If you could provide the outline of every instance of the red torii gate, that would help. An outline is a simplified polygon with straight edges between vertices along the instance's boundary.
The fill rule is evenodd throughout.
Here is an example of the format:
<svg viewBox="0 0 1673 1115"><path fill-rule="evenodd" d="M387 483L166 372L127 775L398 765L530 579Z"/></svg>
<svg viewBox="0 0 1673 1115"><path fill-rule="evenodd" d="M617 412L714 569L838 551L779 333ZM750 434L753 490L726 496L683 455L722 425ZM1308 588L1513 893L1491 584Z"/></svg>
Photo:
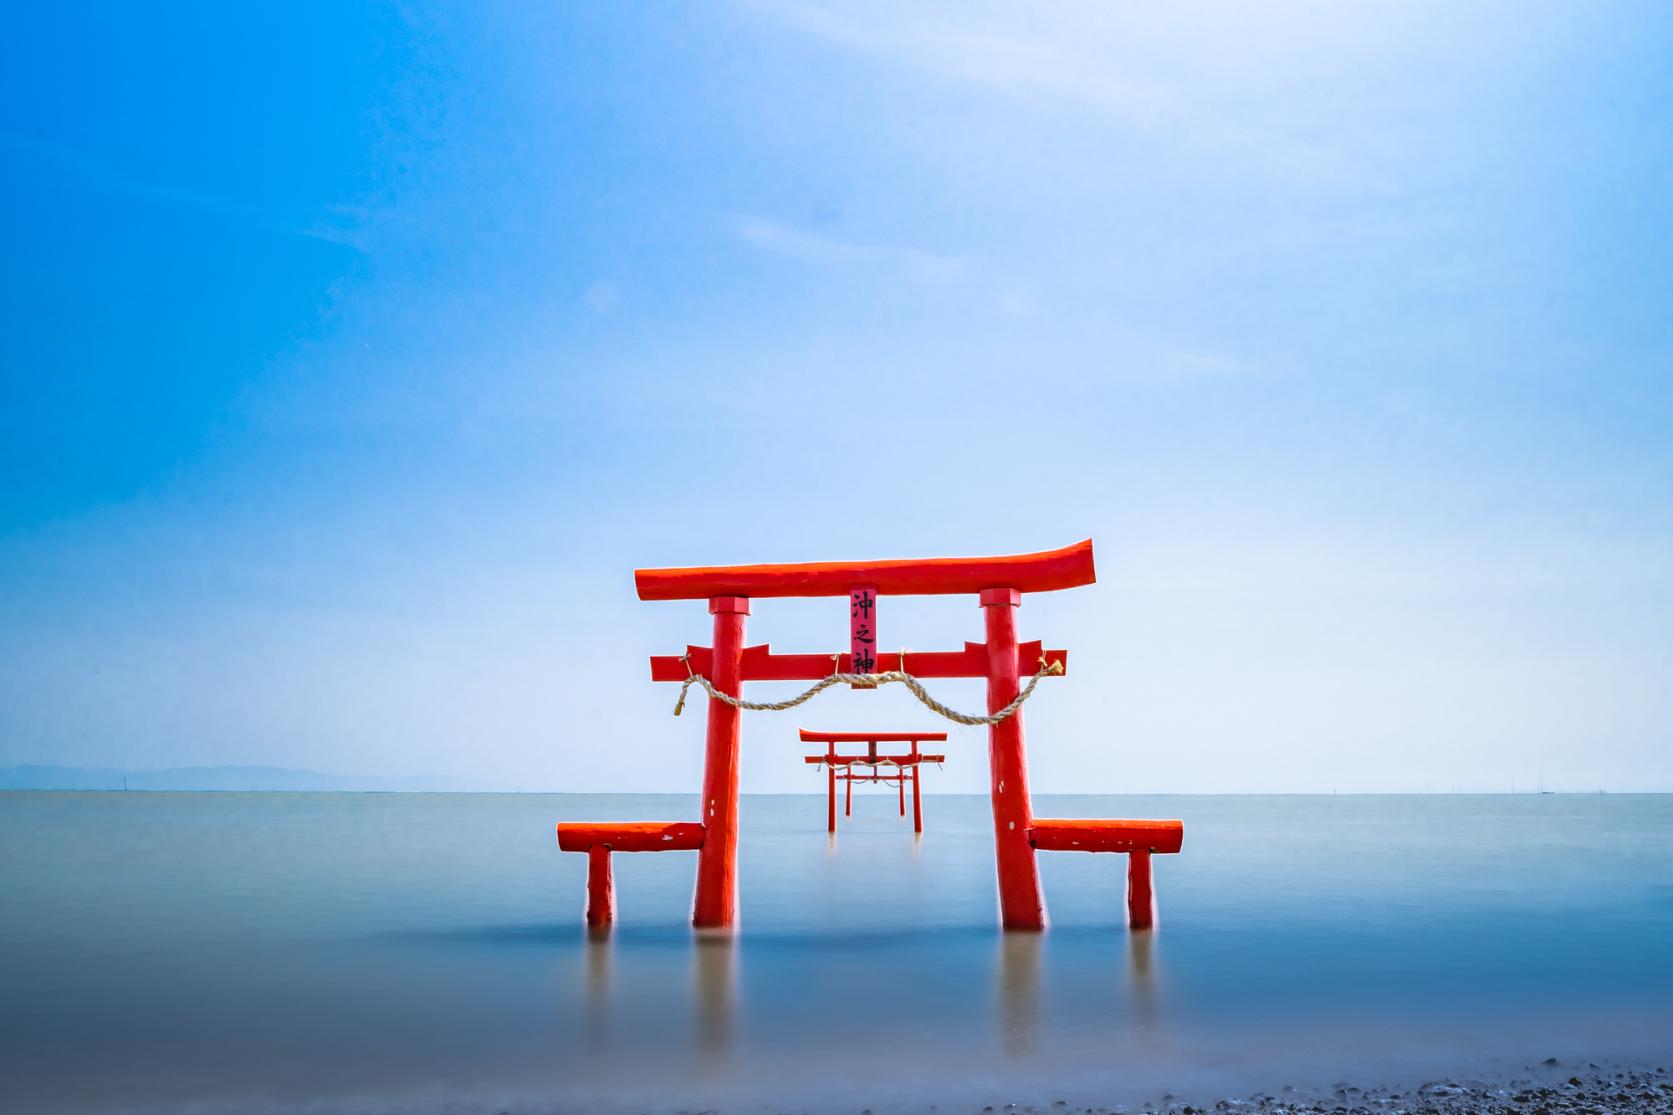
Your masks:
<svg viewBox="0 0 1673 1115"><path fill-rule="evenodd" d="M985 618L986 643L966 643L961 651L898 654L899 671L921 678L985 678L990 716L1003 710L1020 694L1019 677L1036 662L1062 673L1067 653L1017 641L1015 615L1022 593L1078 587L1095 582L1091 540L1058 550L1006 557L923 559L636 570L635 582L641 600L707 599L713 620L713 647L688 646L685 655L652 657L652 680L678 682L700 674L720 693L736 698L747 680L823 680L833 673L870 672L877 662L873 609L877 596L976 593ZM1129 924L1138 929L1153 924L1150 854L1178 852L1182 842L1181 821L1037 820L1032 815L1020 708L988 728L1000 915L1005 929L1043 929L1047 918L1034 855L1036 849L1129 853ZM588 925L607 926L615 914L609 852L696 849L699 855L692 921L697 928L725 928L735 923L740 710L723 700L709 700L700 823L558 824L559 848L590 854ZM750 598L845 596L851 601L851 654L773 654L767 645L743 646Z"/></svg>
<svg viewBox="0 0 1673 1115"><path fill-rule="evenodd" d="M828 832L836 833L836 782L841 779L846 785L845 815L851 815L852 786L855 781L868 782L895 783L899 789L901 816L905 816L905 786L908 781L912 784L914 829L918 834L923 832L921 784L921 764L925 762L943 763L946 756L939 754L919 754L919 742L944 742L948 737L946 732L887 733L865 732L818 732L803 728L798 731L801 741L827 744L827 754L803 757L806 764L827 766L828 790ZM880 755L877 749L879 743L905 742L911 746L908 754ZM837 743L862 743L867 743L867 754L841 755L836 750ZM879 773L880 764L897 767L894 775ZM854 766L871 766L872 774L855 774Z"/></svg>

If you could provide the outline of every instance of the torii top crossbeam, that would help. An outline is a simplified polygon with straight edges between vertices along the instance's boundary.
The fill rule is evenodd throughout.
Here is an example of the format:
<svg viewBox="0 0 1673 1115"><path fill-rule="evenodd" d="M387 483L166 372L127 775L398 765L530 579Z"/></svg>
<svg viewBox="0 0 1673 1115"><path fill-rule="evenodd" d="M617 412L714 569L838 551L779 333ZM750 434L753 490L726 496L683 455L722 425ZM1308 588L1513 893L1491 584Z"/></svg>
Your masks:
<svg viewBox="0 0 1673 1115"><path fill-rule="evenodd" d="M881 595L941 595L980 592L987 589L1007 588L1020 592L1049 591L1089 585L1096 581L1091 539L1061 549L1021 555L977 558L898 559L862 562L807 563L636 570L634 577L639 598L643 601L697 599L731 596L756 598L844 596L856 585L868 585Z"/></svg>
<svg viewBox="0 0 1673 1115"><path fill-rule="evenodd" d="M890 733L863 731L822 731L800 728L798 737L804 742L835 743L857 742L872 743L895 742L945 742L948 738L948 732L908 732Z"/></svg>

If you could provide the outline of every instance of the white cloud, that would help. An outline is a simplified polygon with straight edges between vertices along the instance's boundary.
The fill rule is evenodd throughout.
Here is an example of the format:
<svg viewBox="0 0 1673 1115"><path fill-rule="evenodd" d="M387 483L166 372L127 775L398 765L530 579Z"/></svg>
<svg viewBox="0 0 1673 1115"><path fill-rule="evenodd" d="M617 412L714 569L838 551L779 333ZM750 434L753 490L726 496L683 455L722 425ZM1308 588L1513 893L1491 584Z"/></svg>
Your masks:
<svg viewBox="0 0 1673 1115"><path fill-rule="evenodd" d="M979 12L962 8L954 19L925 18L922 9L905 6L872 13L875 18L856 19L816 4L774 3L761 6L783 21L802 30L846 46L895 57L907 63L944 76L989 86L1009 94L1064 96L1093 104L1140 124L1157 124L1173 109L1171 93L1157 85L1134 77L1096 57L1076 56L1043 35L1018 33L1018 28L981 28Z"/></svg>
<svg viewBox="0 0 1673 1115"><path fill-rule="evenodd" d="M1088 114L1094 127L1111 122L1163 142L1183 146L1238 171L1286 181L1382 188L1370 166L1375 137L1349 136L1329 124L1347 98L1356 59L1388 50L1419 18L1397 12L1321 11L1304 2L1188 11L1071 3L1037 6L964 4L945 8L919 5L831 6L799 0L746 0L747 5L783 25L846 49L892 61L933 77L984 89L1011 100ZM1332 98L1319 97L1321 87L1335 90Z"/></svg>
<svg viewBox="0 0 1673 1115"><path fill-rule="evenodd" d="M851 242L808 231L782 222L758 217L746 217L739 222L739 234L753 246L812 265L830 267L876 267L900 272L921 279L942 279L955 277L964 271L965 265L959 258L908 247Z"/></svg>

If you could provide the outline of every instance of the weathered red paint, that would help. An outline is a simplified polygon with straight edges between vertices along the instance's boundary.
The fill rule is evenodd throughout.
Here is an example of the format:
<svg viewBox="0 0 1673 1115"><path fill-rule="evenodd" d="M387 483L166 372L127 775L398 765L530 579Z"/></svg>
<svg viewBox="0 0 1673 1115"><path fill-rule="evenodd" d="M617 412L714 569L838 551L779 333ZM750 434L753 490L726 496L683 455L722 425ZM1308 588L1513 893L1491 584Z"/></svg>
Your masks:
<svg viewBox="0 0 1673 1115"><path fill-rule="evenodd" d="M1091 539L1058 550L1002 557L903 559L857 562L811 563L648 569L635 570L636 588L641 601L695 599L734 596L755 598L841 596L857 585L868 585L881 595L935 595L979 592L999 585L1025 592L1057 590L1091 584L1096 580Z"/></svg>
<svg viewBox="0 0 1673 1115"><path fill-rule="evenodd" d="M594 844L588 850L588 869L587 902L585 920L588 927L594 929L605 929L615 921L615 899L611 861L611 848L605 844Z"/></svg>
<svg viewBox="0 0 1673 1115"><path fill-rule="evenodd" d="M1128 924L1135 929L1149 928L1155 921L1155 904L1152 877L1151 855L1177 853L1182 849L1183 825L1180 820L1086 820L1040 819L1035 822L1030 834L1032 847L1045 851L1125 852L1128 856Z"/></svg>
<svg viewBox="0 0 1673 1115"><path fill-rule="evenodd" d="M607 846L616 852L646 852L700 849L704 841L704 826L698 823L682 822L561 822L555 827L560 850L575 852L589 851L596 846Z"/></svg>
<svg viewBox="0 0 1673 1115"><path fill-rule="evenodd" d="M1039 930L1045 928L1046 912L1029 832L1033 828L1027 774L1022 712L1019 708L1012 716L989 727L989 749L992 785L991 796L995 829L997 872L1002 924L1006 929ZM1019 694L1019 680L1015 617L1021 599L1018 588L986 588L979 596L986 626L988 714L997 713Z"/></svg>
<svg viewBox="0 0 1673 1115"><path fill-rule="evenodd" d="M1128 925L1134 929L1146 929L1153 926L1155 918L1155 904L1151 868L1151 855L1150 851L1136 850L1129 854L1128 871Z"/></svg>
<svg viewBox="0 0 1673 1115"><path fill-rule="evenodd" d="M736 868L740 711L720 700L708 701L703 792L701 802L705 839L699 857L692 921L697 928L725 928L734 924L736 911ZM713 617L712 682L718 691L737 697L741 689L741 659L749 601L739 596L717 596L710 600L710 611Z"/></svg>
<svg viewBox="0 0 1673 1115"><path fill-rule="evenodd" d="M1178 853L1182 847L1183 823L1178 820L1084 820L1036 819L1030 832L1031 843L1036 849L1047 851L1131 852Z"/></svg>

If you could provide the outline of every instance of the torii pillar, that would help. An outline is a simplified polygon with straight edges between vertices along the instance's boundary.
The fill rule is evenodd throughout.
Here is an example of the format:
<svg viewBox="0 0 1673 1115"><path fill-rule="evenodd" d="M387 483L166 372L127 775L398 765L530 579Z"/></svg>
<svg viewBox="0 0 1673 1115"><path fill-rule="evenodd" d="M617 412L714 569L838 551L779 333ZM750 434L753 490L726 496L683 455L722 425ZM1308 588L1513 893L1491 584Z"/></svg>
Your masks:
<svg viewBox="0 0 1673 1115"><path fill-rule="evenodd" d="M1007 929L1036 930L1045 928L1045 908L1031 836L1033 821L1028 785L1022 711L1019 707L1009 718L989 726L991 798L995 829L997 869L1002 926ZM1022 594L1014 588L984 588L978 597L984 614L986 636L988 713L993 716L1019 694L1019 671L1015 616Z"/></svg>
<svg viewBox="0 0 1673 1115"><path fill-rule="evenodd" d="M698 928L723 928L734 922L737 890L736 861L739 766L740 710L720 700L708 701L702 811L705 839L699 855L692 924ZM708 601L713 620L712 682L718 690L734 697L741 696L741 660L749 601L743 596L716 596Z"/></svg>

